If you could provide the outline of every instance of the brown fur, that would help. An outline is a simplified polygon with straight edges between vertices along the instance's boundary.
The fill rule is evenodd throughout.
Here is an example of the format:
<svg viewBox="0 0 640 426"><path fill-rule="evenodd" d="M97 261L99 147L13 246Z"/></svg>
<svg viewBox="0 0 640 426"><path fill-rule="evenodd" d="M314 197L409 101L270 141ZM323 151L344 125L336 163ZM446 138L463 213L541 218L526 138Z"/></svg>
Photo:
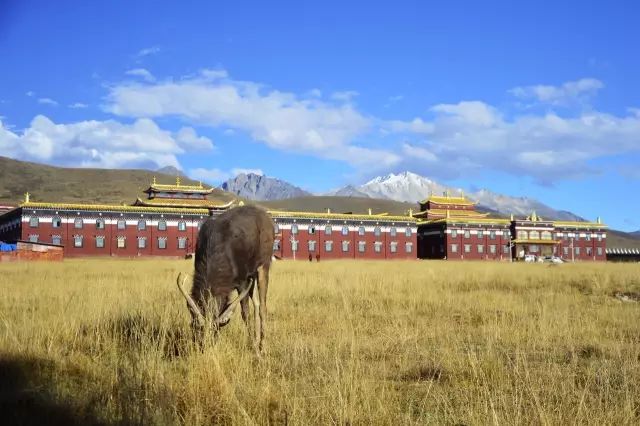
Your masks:
<svg viewBox="0 0 640 426"><path fill-rule="evenodd" d="M221 314L229 305L234 289L239 294L249 286L255 286L249 291L249 295L241 301L243 319L248 322L248 300L253 292L254 310L256 318L256 344L261 348L264 335L264 322L266 318L266 296L268 284L268 275L273 253L274 235L274 225L272 219L265 210L254 206L241 206L229 210L216 217L209 218L201 227L198 237L195 256L195 270L191 297L206 316L212 297L218 310L217 315Z"/></svg>

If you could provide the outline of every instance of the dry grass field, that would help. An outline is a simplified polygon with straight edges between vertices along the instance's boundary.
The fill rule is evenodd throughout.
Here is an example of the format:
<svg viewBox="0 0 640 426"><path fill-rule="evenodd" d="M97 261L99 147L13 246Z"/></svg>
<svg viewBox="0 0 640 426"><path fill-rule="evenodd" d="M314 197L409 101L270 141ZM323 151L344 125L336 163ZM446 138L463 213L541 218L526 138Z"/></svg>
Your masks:
<svg viewBox="0 0 640 426"><path fill-rule="evenodd" d="M278 262L273 269L270 291L266 354L257 361L238 312L217 338L199 348L192 343L187 308L175 285L176 273L191 268L189 261L155 260L74 260L56 264L30 263L0 264L0 418L4 424L369 424L550 424L638 424L640 420L640 302L623 302L611 296L616 291L629 292L632 298L640 292L640 265L607 264L543 265L424 262Z"/></svg>

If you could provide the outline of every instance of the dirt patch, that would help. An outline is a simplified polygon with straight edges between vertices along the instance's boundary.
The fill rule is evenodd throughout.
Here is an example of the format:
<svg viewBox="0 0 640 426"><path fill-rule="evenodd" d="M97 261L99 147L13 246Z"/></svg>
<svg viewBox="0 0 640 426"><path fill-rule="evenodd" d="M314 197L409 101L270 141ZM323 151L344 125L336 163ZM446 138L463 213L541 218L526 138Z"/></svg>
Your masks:
<svg viewBox="0 0 640 426"><path fill-rule="evenodd" d="M445 369L439 366L431 364L427 364L411 369L400 376L400 379L407 382L422 382L426 381L441 382L445 382L449 380L449 374Z"/></svg>
<svg viewBox="0 0 640 426"><path fill-rule="evenodd" d="M640 292L634 292L630 291L626 292L617 291L612 294L612 296L619 300L623 302L640 302Z"/></svg>

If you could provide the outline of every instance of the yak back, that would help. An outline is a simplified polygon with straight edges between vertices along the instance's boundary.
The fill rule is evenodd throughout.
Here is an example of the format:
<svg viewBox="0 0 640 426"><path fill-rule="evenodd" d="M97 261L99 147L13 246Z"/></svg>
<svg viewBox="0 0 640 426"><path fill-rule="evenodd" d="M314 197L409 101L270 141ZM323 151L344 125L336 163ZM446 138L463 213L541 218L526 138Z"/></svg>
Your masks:
<svg viewBox="0 0 640 426"><path fill-rule="evenodd" d="M199 232L196 247L194 283L192 293L198 299L205 297L205 292L210 292L215 296L226 296L240 285L246 283L248 277L254 275L260 266L270 264L273 252L274 236L274 225L272 219L265 210L254 206L241 206L229 210L216 217L211 217L205 221Z"/></svg>

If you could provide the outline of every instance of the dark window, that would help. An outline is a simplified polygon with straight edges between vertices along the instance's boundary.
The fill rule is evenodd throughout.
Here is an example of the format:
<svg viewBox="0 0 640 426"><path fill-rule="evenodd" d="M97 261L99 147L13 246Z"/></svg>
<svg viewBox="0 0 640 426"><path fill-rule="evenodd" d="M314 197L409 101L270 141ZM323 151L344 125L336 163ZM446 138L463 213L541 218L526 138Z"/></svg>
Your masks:
<svg viewBox="0 0 640 426"><path fill-rule="evenodd" d="M166 221L162 220L158 222L158 230L161 231L165 231L167 229L167 225Z"/></svg>
<svg viewBox="0 0 640 426"><path fill-rule="evenodd" d="M117 229L120 230L124 230L126 227L126 221L122 219L121 219L117 221Z"/></svg>
<svg viewBox="0 0 640 426"><path fill-rule="evenodd" d="M56 245L61 245L61 237L59 236L53 236L52 239L52 243Z"/></svg>
<svg viewBox="0 0 640 426"><path fill-rule="evenodd" d="M158 249L166 249L166 243L167 239L162 237L160 238L158 238Z"/></svg>
<svg viewBox="0 0 640 426"><path fill-rule="evenodd" d="M55 228L60 228L62 224L62 219L59 217L54 217L52 221L52 227Z"/></svg>
<svg viewBox="0 0 640 426"><path fill-rule="evenodd" d="M79 248L83 247L83 237L79 235L75 236L74 237L74 247Z"/></svg>
<svg viewBox="0 0 640 426"><path fill-rule="evenodd" d="M396 237L397 233L397 229L395 227L391 227L393 228L390 228L390 236L392 237Z"/></svg>
<svg viewBox="0 0 640 426"><path fill-rule="evenodd" d="M76 218L74 221L74 228L79 229L83 228L83 220L80 218ZM77 245L76 247L78 247Z"/></svg>
<svg viewBox="0 0 640 426"><path fill-rule="evenodd" d="M39 224L39 218L35 216L31 216L29 221L30 227L37 228Z"/></svg>
<svg viewBox="0 0 640 426"><path fill-rule="evenodd" d="M375 227L374 230L374 235L376 236L380 236L381 234L381 228L379 227Z"/></svg>
<svg viewBox="0 0 640 426"><path fill-rule="evenodd" d="M178 223L178 230L181 231L186 231L186 222L182 221L181 221L179 222Z"/></svg>
<svg viewBox="0 0 640 426"><path fill-rule="evenodd" d="M138 223L138 230L145 230L146 228L146 221L144 220L139 220Z"/></svg>
<svg viewBox="0 0 640 426"><path fill-rule="evenodd" d="M96 238L96 248L103 248L104 246L104 238L103 236L99 236L97 237Z"/></svg>
<svg viewBox="0 0 640 426"><path fill-rule="evenodd" d="M342 234L343 236L347 236L349 234L349 230L348 226L343 226L342 229Z"/></svg>

